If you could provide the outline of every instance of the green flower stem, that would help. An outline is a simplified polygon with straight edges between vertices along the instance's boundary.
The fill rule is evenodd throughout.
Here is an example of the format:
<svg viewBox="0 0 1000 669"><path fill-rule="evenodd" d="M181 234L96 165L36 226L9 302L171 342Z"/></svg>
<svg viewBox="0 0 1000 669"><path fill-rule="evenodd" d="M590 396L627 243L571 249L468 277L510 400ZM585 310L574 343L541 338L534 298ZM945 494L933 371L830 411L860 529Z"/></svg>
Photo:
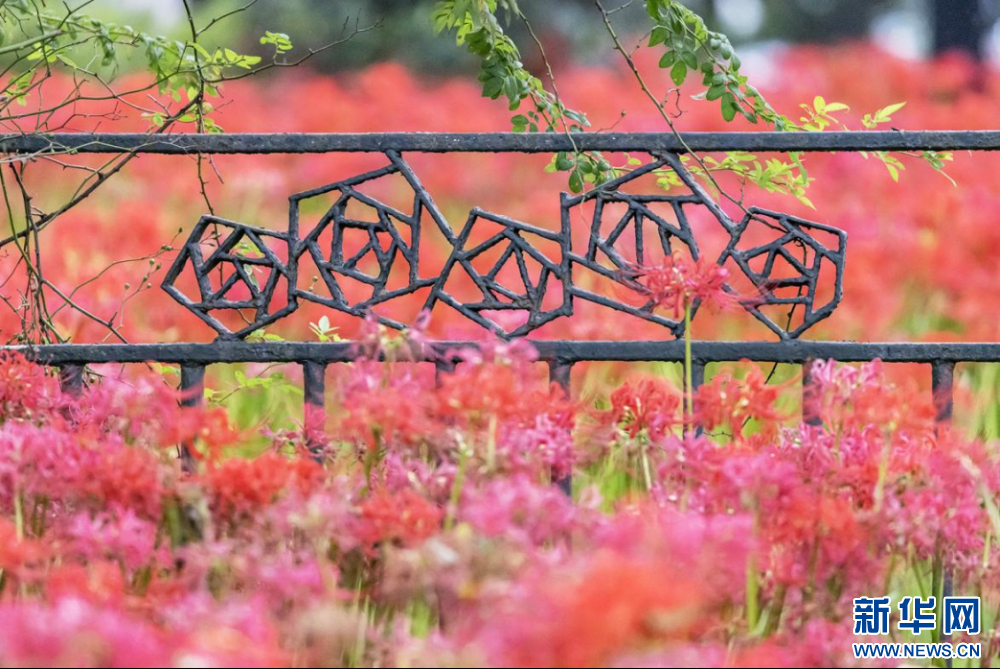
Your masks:
<svg viewBox="0 0 1000 669"><path fill-rule="evenodd" d="M15 519L15 535L19 542L24 539L24 519L21 495L20 494L19 490L15 489L15 493L13 498Z"/></svg>
<svg viewBox="0 0 1000 669"><path fill-rule="evenodd" d="M685 362L684 360L686 416L689 420L693 421L694 416L693 393L693 385L691 333L691 303L686 300L684 314L684 338Z"/></svg>
<svg viewBox="0 0 1000 669"><path fill-rule="evenodd" d="M451 489L448 509L444 524L445 531L449 530L453 527L459 501L464 482L465 472L469 454L468 450L464 444L459 444L459 457L454 481Z"/></svg>
<svg viewBox="0 0 1000 669"><path fill-rule="evenodd" d="M760 615L759 608L759 582L756 552L752 550L747 561L746 584L746 598L745 603L747 627L748 633L752 635L757 633ZM753 535L757 537L759 520L758 513L754 503L753 526Z"/></svg>

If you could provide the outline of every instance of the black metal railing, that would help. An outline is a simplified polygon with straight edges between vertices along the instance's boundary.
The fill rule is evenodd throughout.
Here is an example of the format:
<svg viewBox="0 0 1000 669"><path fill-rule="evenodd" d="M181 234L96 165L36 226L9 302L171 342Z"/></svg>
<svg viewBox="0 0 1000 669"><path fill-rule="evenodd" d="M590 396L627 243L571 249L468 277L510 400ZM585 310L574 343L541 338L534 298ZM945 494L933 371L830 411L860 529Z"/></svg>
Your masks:
<svg viewBox="0 0 1000 669"><path fill-rule="evenodd" d="M358 348L347 342L243 342L254 331L292 313L301 300L322 304L334 311L361 317L374 306L421 289L430 289L427 308L443 303L500 336L523 336L554 319L573 316L573 304L584 300L659 324L679 338L684 333L678 322L659 315L650 303L635 307L591 292L573 282L573 268L584 267L613 282L638 290L634 261L625 259L615 247L626 227L653 226L665 253L680 244L697 257L698 243L687 222L687 211L696 206L709 212L731 238L722 261L734 261L760 293L742 305L779 335L779 341L691 342L693 381L702 383L708 363L746 360L803 365L804 387L810 386L809 363L818 359L928 364L940 421L950 420L955 364L1000 362L1000 343L888 343L807 341L796 339L808 326L830 315L840 299L847 239L843 231L783 214L750 208L741 221L731 220L686 171L677 156L686 151L785 151L1000 150L1000 132L890 132L770 133L691 133L683 135L637 133L561 134L454 134L428 133L176 135L111 134L0 135L0 152L27 158L66 153L243 154L362 152L385 154L385 167L292 196L287 231L267 230L216 217L203 217L166 275L163 288L220 335L213 344L66 344L0 347L25 354L42 364L58 367L64 389L78 395L83 388L87 364L155 362L180 365L186 404L199 404L207 365L244 362L295 363L303 365L305 412L323 410L326 366L353 360ZM575 150L625 151L652 155L650 164L580 197L563 194L561 230L548 230L475 208L462 229L452 229L404 158L404 153L491 152L539 153ZM581 361L685 361L683 340L650 341L533 341L541 360L549 365L551 379L568 391L572 366ZM521 272L524 285L514 290L498 281L495 272L475 271L470 263L488 244L507 245L503 257L523 268L528 261L541 269L536 280ZM402 212L357 190L359 183L388 174L401 175L414 191L413 210ZM673 170L689 191L681 195L640 195L620 190L629 181L654 169ZM443 271L429 277L420 273L419 233L421 226L434 228L453 248ZM573 248L569 210L585 202L594 204L587 248ZM312 230L302 230L297 205L318 194L332 197L334 203ZM464 301L446 291L444 280L451 271L465 271L483 294L482 300ZM441 342L422 349L418 358L446 370L455 362L448 354L474 342ZM785 328L761 314L762 305L788 305L803 312L802 327ZM780 234L767 245L746 248L740 243L747 228L760 223ZM325 293L298 283L297 264L307 257L319 268ZM373 297L353 304L338 285L339 276L371 285ZM336 239L348 228L370 235L372 241L357 253L347 254ZM626 206L627 213L608 234L601 225L602 205L611 202ZM524 324L508 332L488 314L514 308L527 314ZM405 287L388 290L389 269L400 257L411 266ZM227 310L250 312L253 320L232 332L215 314ZM501 227L501 232L471 248L470 232L483 221ZM832 298L820 305L818 283L824 262L833 272ZM801 271L798 277L771 277L770 267L779 255ZM345 213L350 200L370 208L376 221L356 221ZM370 274L358 268L359 255L374 254L378 271ZM210 225L216 232L217 247L205 256L202 236ZM248 287L250 298L231 300L225 293L239 282ZM185 294L176 281L186 273L198 285L194 295ZM208 272L226 266L231 273L217 286L208 281ZM540 251L530 238L545 240L559 249L555 258ZM677 216L668 221L653 211L653 204L670 206ZM283 306L272 308L280 281L288 285ZM247 266L267 274L266 281L247 281ZM317 240L323 232L333 232L331 249L321 248ZM765 256L764 268L751 268L749 259ZM239 244L250 244L256 253L240 255ZM642 262L641 233L637 233L635 253ZM398 232L405 225L413 235L407 243ZM382 317L383 322L396 328L408 325ZM790 245L806 254L800 258L787 251ZM554 292L558 299L555 307L545 301ZM818 241L823 234L834 243Z"/></svg>

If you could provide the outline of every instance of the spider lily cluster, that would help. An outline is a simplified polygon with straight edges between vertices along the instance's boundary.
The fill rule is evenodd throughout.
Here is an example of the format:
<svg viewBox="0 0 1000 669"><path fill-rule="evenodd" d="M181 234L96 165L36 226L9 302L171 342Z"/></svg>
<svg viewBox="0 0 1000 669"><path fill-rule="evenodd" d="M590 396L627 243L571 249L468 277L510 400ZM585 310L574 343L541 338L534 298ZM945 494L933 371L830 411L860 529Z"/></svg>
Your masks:
<svg viewBox="0 0 1000 669"><path fill-rule="evenodd" d="M457 665L486 663L499 666L825 664L850 662L851 600L860 593L934 592L948 573L956 591L981 595L991 616L999 570L993 544L1000 477L996 450L934 426L933 409L887 381L878 362L858 368L816 365L821 426L796 425L775 406L783 387L765 384L762 374L720 375L697 390L694 416L682 411L681 392L659 377L631 379L612 393L605 411L571 402L541 379L527 344L487 341L442 378L390 354L402 349L373 340L371 351L389 353L387 362L362 359L339 374L339 400L318 462L299 431L275 434L272 448L254 458L237 455L243 436L216 410L179 407L176 394L156 378L105 379L74 401L43 368L11 356L0 363L0 658L5 664L134 665L138 664ZM179 442L194 445L196 471L183 473L175 451ZM572 474L572 500L551 482ZM996 652L990 636L983 658Z"/></svg>

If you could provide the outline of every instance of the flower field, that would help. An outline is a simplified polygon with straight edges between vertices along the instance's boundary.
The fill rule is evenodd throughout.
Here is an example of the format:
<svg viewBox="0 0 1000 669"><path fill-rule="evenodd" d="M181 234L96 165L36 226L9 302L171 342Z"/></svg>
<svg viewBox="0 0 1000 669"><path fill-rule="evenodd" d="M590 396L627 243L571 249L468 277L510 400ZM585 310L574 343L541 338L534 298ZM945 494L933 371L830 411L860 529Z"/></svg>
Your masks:
<svg viewBox="0 0 1000 669"><path fill-rule="evenodd" d="M937 425L926 366L816 363L812 421L802 422L799 369L748 364L710 366L706 383L687 397L679 364L578 364L570 397L552 385L527 341L495 341L455 311L440 309L418 320L423 294L394 303L392 315L421 324L403 334L308 303L265 331L268 338L357 341L365 357L328 369L326 426L302 426L301 372L297 366L221 365L209 370L204 407L180 407L175 368L96 366L81 398L62 393L56 376L16 356L0 359L0 666L855 666L853 598L958 595L982 597L982 633L950 640L982 643L982 656L970 666L990 666L1000 653L994 629L1000 616L1000 371L995 364L958 367L955 425ZM849 233L843 303L807 337L869 341L1000 341L1000 226L1000 155L955 155L944 176L908 156L897 184L878 160L854 154L806 155L813 209L788 197L748 191L747 203L838 226ZM58 309L52 325L74 342L109 341L108 330L86 315L109 319L130 342L210 341L214 333L157 287L194 223L210 208L219 216L280 232L287 224L289 195L380 167L383 156L335 155L214 157L202 191L194 158L144 155L86 203L40 235L45 274L81 308ZM489 131L510 127L505 105L481 99L475 81L421 79L394 64L333 78L297 71L269 82L242 81L227 87L216 120L227 132ZM1000 76L958 60L907 63L855 44L842 48L788 50L776 57L784 85L767 93L772 105L789 112L818 93L851 106L843 120L854 128L863 114L906 100L892 123L906 129L993 128ZM545 172L548 155L406 155L444 215L458 227L476 206L555 231L566 174ZM697 296L707 303L691 324L696 339L772 339L773 335L719 291L720 274L668 258L644 279L648 294L667 309ZM599 129L662 131L662 121L620 69L579 67L560 73L559 86ZM586 305L538 330L538 338L665 339L664 328ZM482 345L447 374L408 361L407 350L434 339L471 339ZM51 163L27 171L41 197L64 198L78 176ZM683 130L730 130L714 109L683 98ZM30 277L9 246L0 262L8 308ZM725 246L725 231L697 220L708 258ZM0 309L0 332L7 341L23 328L16 308ZM144 131L149 121L126 113L114 131ZM195 466L183 470L177 444L190 444ZM447 250L429 246L422 253L442 264ZM389 184L379 196L413 198ZM572 477L571 497L555 484ZM914 639L892 625L892 640Z"/></svg>

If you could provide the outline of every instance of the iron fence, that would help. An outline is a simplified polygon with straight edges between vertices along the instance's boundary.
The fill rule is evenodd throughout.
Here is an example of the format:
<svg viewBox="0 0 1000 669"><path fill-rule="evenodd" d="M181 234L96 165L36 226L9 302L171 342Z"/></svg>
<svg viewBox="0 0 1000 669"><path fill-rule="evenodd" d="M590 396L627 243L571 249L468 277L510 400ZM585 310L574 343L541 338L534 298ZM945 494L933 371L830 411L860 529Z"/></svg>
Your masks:
<svg viewBox="0 0 1000 669"><path fill-rule="evenodd" d="M791 152L1000 150L1000 131L885 132L649 134L645 133L555 134L458 134L436 133L173 135L124 134L0 135L0 153L30 158L54 154L246 154L368 152L386 155L386 167L291 196L288 230L275 232L216 217L199 220L166 277L163 288L220 335L214 343L7 345L0 348L58 368L63 389L74 396L83 392L87 364L156 362L181 366L182 403L194 407L202 402L206 366L224 363L299 363L303 369L305 424L323 419L326 366L356 359L358 347L346 342L245 342L249 334L292 313L301 299L316 302L338 312L361 316L378 304L430 287L429 309L442 302L500 336L523 336L556 318L572 317L574 301L588 301L657 323L679 339L650 341L533 341L541 360L549 365L550 379L569 394L572 365L585 361L686 361L682 324L656 313L651 302L638 308L586 290L573 282L573 268L582 266L629 288L639 288L634 266L615 246L630 225L636 230L633 250L639 265L644 257L642 226L654 226L664 253L683 245L697 258L699 247L687 220L686 208L705 208L731 237L719 263L732 261L761 293L743 306L778 335L779 341L693 341L690 346L693 385L703 384L706 364L744 360L802 365L805 411L813 359L927 364L939 423L951 420L955 364L1000 362L1000 343L835 342L798 340L798 335L832 313L840 301L848 238L837 228L751 207L741 221L731 220L682 166L680 153L722 151ZM582 196L561 195L561 230L547 230L475 208L461 230L452 229L404 157L404 153L505 152L541 153L578 150L620 151L650 154L651 163ZM357 185L386 174L402 175L415 193L411 212L401 212L357 190ZM453 250L443 271L435 277L420 274L419 226L435 226ZM482 274L470 264L489 244L507 244L501 261L515 260L524 285L516 291L500 283L494 270ZM630 180L656 169L673 170L689 192L683 195L642 195L619 190ZM414 360L432 363L445 372L456 362L455 351L475 342L439 342L414 351ZM595 207L586 250L572 248L570 210L589 200ZM369 275L358 269L359 254L345 254L339 235L350 228L370 235L360 254L374 254L379 271ZM333 193L335 202L310 232L301 231L297 205L308 198ZM451 271L465 271L483 294L483 299L467 303L445 290L444 280ZM762 303L802 309L802 325L791 330L762 314ZM326 295L298 284L297 262L310 256L322 275ZM371 285L372 298L353 304L337 283L338 275ZM234 333L212 314L229 308L253 312L253 320ZM748 247L740 243L749 227L761 223L781 234L767 244ZM512 331L505 330L488 313L514 308L528 313L526 322ZM399 258L410 265L408 284L400 290L386 288L391 267ZM502 233L470 248L470 232L482 220L502 227ZM607 233L601 213L609 202L625 206L627 214ZM818 285L824 264L833 270L833 297L820 305ZM352 220L345 205L352 199L372 209L377 221ZM206 258L200 241L208 228L227 230ZM175 282L184 272L193 273L198 288L195 296L186 295ZM272 301L281 279L287 283L287 305L272 310ZM556 244L559 256L550 258L529 241L533 237ZM771 272L778 257L788 263L799 275L779 277ZM232 300L225 293L240 282L250 290L250 299ZM212 286L207 273L227 266L230 273L219 286ZM653 212L653 203L671 207L676 217L669 221ZM318 244L320 233L332 228L333 242L328 252ZM268 274L262 285L248 279L248 266ZM541 267L537 280L530 278L525 268L528 261ZM551 288L561 297L554 308L544 303ZM237 245L248 243L259 253L240 255ZM401 225L410 229L409 243L399 234ZM788 251L789 245L804 251L802 259ZM570 480L556 482L569 493ZM408 325L382 318L390 326ZM180 456L190 465L186 447ZM948 573L944 591L952 591ZM391 238L385 247L378 236Z"/></svg>
<svg viewBox="0 0 1000 669"><path fill-rule="evenodd" d="M687 172L677 156L688 151L789 152L1000 150L1000 131L807 133L688 133L683 135L642 133L559 134L447 133L166 135L108 134L0 135L0 152L28 158L67 153L244 154L364 152L384 154L387 162L383 168L291 196L288 228L284 231L267 230L217 217L202 218L167 274L163 288L220 335L214 343L7 345L0 350L20 352L41 363L59 368L63 387L72 394L82 392L87 364L156 362L179 365L186 404L200 403L206 366L225 362L299 363L303 368L305 411L322 411L325 392L324 375L327 365L353 361L358 349L348 342L299 342L243 341L251 333L290 314L302 300L322 304L333 311L359 316L392 299L429 287L428 309L443 303L502 337L523 336L556 318L572 317L575 302L588 301L657 323L678 338L652 341L533 341L541 360L549 365L551 379L568 392L572 365L585 361L685 361L681 324L657 313L650 303L636 307L591 292L573 283L573 268L583 267L633 289L638 288L634 262L624 258L615 245L628 229L652 226L665 253L681 245L697 257L698 245L685 213L695 206L708 211L732 239L719 263L733 261L761 293L743 305L778 335L778 341L695 341L690 344L694 384L703 382L706 364L742 360L803 365L804 388L809 386L809 362L820 359L927 364L940 420L951 419L953 373L957 363L1000 363L1000 343L836 342L797 339L809 326L831 314L840 300L847 238L841 230L780 213L751 208L741 220L731 219ZM561 195L561 230L542 229L500 214L473 209L463 227L452 228L406 161L405 153L509 152L540 153L578 150L623 151L651 155L651 162L584 195ZM541 269L535 280L522 270L523 285L514 290L498 281L495 273L472 269L472 261L487 243L508 245L503 257L523 269L528 261ZM360 184L390 173L403 177L414 191L413 210L402 212L358 190ZM443 272L429 277L420 273L419 227L435 227L453 249ZM673 170L687 189L684 195L626 193L627 182L653 170ZM359 230L372 239L359 253L375 255L377 273L361 272L357 254L346 253L337 240L347 230ZM570 210L587 201L595 207L586 249L572 247ZM448 369L458 348L476 346L475 342L439 342L418 351L415 358ZM483 294L482 300L464 301L446 291L443 280L450 271L465 271ZM297 205L321 194L335 202L312 230L301 230ZM787 329L759 312L763 303L802 309L803 327ZM298 284L297 262L310 257L322 273L325 294ZM746 228L760 223L779 233L775 241L749 248L740 245ZM343 276L372 286L372 298L353 304L337 282ZM233 332L213 314L221 310L243 310L254 314L247 326ZM514 308L528 314L525 323L507 331L488 314ZM386 287L389 272L396 261L409 263L409 281L401 290ZM611 203L624 206L627 214L607 232L601 220L602 207ZM470 232L485 220L502 231L483 243L471 247ZM819 305L820 267L832 269L833 298ZM216 249L206 256L200 241L208 226L223 230ZM347 213L348 201L369 207L375 221L354 220ZM776 257L801 271L794 277L770 276ZM175 281L187 272L198 285L195 295L184 294ZM271 305L282 279L287 285L286 305L272 310ZM226 266L230 273L220 286L211 285L207 273ZM227 299L229 287L246 284L250 299ZM544 240L559 248L555 258L540 251L530 239ZM655 212L653 204L671 207L676 216L669 221ZM247 281L248 266L267 274L264 282ZM324 231L332 231L332 248L321 248L317 240ZM640 231L632 248L641 265L643 250ZM237 244L250 244L257 253L240 255ZM788 252L792 245L812 258L807 261ZM559 299L553 308L544 299L554 292ZM409 325L382 318L391 327ZM399 232L405 227L411 234L407 242Z"/></svg>

